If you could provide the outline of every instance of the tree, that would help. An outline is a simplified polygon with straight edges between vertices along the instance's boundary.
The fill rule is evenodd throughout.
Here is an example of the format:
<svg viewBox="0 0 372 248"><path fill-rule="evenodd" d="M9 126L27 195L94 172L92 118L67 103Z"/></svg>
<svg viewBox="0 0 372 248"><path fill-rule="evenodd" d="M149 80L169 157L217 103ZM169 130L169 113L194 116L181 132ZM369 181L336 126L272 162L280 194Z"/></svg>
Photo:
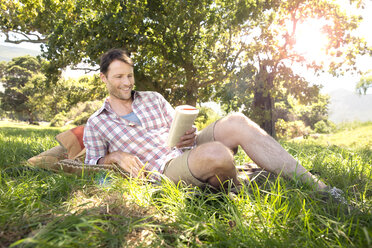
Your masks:
<svg viewBox="0 0 372 248"><path fill-rule="evenodd" d="M3 88L2 78L3 78L6 67L6 62L4 61L0 61L0 90L1 88L0 93ZM2 118L6 116L6 115L5 111L1 108L0 109L0 118ZM0 106L2 106L2 101L0 97Z"/></svg>
<svg viewBox="0 0 372 248"><path fill-rule="evenodd" d="M62 1L45 0L34 3L24 0L16 1L6 0L0 21L1 30L7 34L14 32L24 35L30 39L31 34L39 34L34 42L45 42L44 56L49 60L54 67L54 72L69 65L76 65L82 61L96 65L101 53L113 47L125 47L133 56L137 64L136 78L139 83L138 88L158 91L175 104L182 102L194 105L199 97L199 90L225 79L233 72L237 58L242 50L234 39L239 31L241 23L248 19L255 19L268 6L260 2L246 0L236 1L223 0L219 1L206 0L200 1L183 0L121 1L117 0L101 1L76 0ZM8 42L19 42L23 40L12 40L8 38Z"/></svg>
<svg viewBox="0 0 372 248"><path fill-rule="evenodd" d="M7 63L4 61L0 61L0 81L3 77L5 72L6 66ZM0 82L1 84L1 80Z"/></svg>
<svg viewBox="0 0 372 248"><path fill-rule="evenodd" d="M4 92L0 95L2 104L1 108L6 111L10 111L22 116L24 118L28 118L30 123L33 123L35 115L35 108L41 103L32 103L31 99L37 91L39 91L44 82L40 74L43 62L41 59L29 56L13 58L10 62L7 63L4 73L3 82Z"/></svg>
<svg viewBox="0 0 372 248"><path fill-rule="evenodd" d="M2 103L1 108L4 110L13 112L23 119L28 119L31 124L37 119L49 121L60 112L67 112L79 103L103 99L107 94L105 86L100 80L98 75L90 76L84 76L77 79L66 79L62 78L52 85L48 84L47 78L45 75L45 68L48 68L48 63L41 59L29 56L15 58L4 66L3 75L3 79L5 91L1 93L0 98Z"/></svg>
<svg viewBox="0 0 372 248"><path fill-rule="evenodd" d="M366 94L367 90L372 87L372 74L365 74L367 75L363 75L358 83L357 82L356 89L359 94ZM368 73L371 73L372 71L371 69Z"/></svg>
<svg viewBox="0 0 372 248"><path fill-rule="evenodd" d="M320 88L316 85L310 86L306 80L291 69L296 65L312 70L316 73L327 71L335 75L339 75L348 70L355 70L355 60L357 55L371 54L371 50L361 38L353 36L352 32L358 25L360 17L356 16L348 16L345 12L341 11L340 6L330 1L321 0L307 1L282 1L270 10L263 13L262 17L253 22L247 22L243 28L242 37L247 37L242 41L245 48L244 57L235 76L215 97L226 102L228 107L235 109L244 106L244 111L271 135L275 137L274 103L279 91L284 87L286 94L292 95L302 103L307 104L313 102L318 96ZM295 49L296 42L295 38L299 25L309 19L323 20L324 25L323 30L327 35L329 43L325 50L329 56L329 65L323 61L310 61ZM233 92L223 96L227 90Z"/></svg>
<svg viewBox="0 0 372 248"><path fill-rule="evenodd" d="M77 0L58 1L54 0L42 0L37 2L22 0L16 1L6 0L2 5L0 25L2 31L8 34L13 31L29 37L31 33L38 35L34 42L45 40L44 55L50 62L50 74L70 65L76 65L82 61L96 65L102 52L114 47L124 47L131 53L136 62L137 89L155 90L161 93L174 104L184 102L194 105L197 99L207 100L213 92L220 91L215 98L228 99L220 90L229 88L241 98L232 96L229 105L239 108L244 104L248 113L269 133L275 136L273 108L277 91L281 87L285 87L288 93L305 102L315 98L319 90L317 86L308 87L308 82L291 70L291 64L299 64L318 72L328 70L335 75L349 69L354 70L355 56L371 52L360 38L353 36L352 32L357 26L360 17L348 16L335 4L327 0L267 1L239 0L234 1L222 0L217 1L209 0L196 1L186 0L157 0L149 1L129 0L123 1L115 0L99 1ZM331 40L328 49L329 54L338 59L326 66L308 61L294 49L296 31L299 24L308 18L323 18L326 23L324 28ZM226 87L222 87L225 82L229 82Z"/></svg>
<svg viewBox="0 0 372 248"><path fill-rule="evenodd" d="M18 102L21 104L16 108L10 109L21 114L25 117L27 116L30 124L34 124L34 121L40 117L48 109L47 105L45 101L45 89L45 83L46 77L42 73L38 72L37 73L33 73L29 80L28 79L24 85L18 85L18 87L13 87L12 89L13 93L17 94L20 96L22 96L23 102ZM5 102L9 98L4 97Z"/></svg>
<svg viewBox="0 0 372 248"><path fill-rule="evenodd" d="M66 79L62 78L57 81L52 87L47 87L42 91L43 101L48 103L47 107L44 111L42 116L43 120L49 121L59 114L59 117L62 117L77 105L86 102L91 101L100 100L107 96L107 91L104 83L102 83L98 75L89 76L85 75L77 79Z"/></svg>
<svg viewBox="0 0 372 248"><path fill-rule="evenodd" d="M315 128L315 124L321 121L327 122L328 118L328 106L330 102L330 98L328 95L324 95L320 94L317 98L317 99L306 105L302 105L298 104L294 107L294 111L297 116L298 116L299 120L302 120L305 124L313 129Z"/></svg>

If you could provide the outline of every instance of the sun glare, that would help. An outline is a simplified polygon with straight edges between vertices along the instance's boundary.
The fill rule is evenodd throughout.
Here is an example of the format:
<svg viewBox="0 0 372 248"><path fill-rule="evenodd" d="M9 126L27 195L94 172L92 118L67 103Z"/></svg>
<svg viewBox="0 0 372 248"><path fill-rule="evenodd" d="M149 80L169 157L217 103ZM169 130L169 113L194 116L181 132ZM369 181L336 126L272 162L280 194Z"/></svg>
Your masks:
<svg viewBox="0 0 372 248"><path fill-rule="evenodd" d="M323 62L326 58L326 47L329 42L326 33L322 32L322 28L325 24L325 20L315 19L310 19L298 24L297 29L295 35L295 42L294 49L297 53L301 55L307 60L311 62Z"/></svg>

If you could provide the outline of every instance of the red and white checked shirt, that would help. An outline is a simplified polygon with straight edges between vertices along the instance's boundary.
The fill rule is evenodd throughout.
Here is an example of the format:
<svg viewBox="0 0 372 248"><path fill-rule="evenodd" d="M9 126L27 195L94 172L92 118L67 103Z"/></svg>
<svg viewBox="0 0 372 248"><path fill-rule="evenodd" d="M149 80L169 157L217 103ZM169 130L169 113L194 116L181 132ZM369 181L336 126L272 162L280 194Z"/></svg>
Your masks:
<svg viewBox="0 0 372 248"><path fill-rule="evenodd" d="M182 151L178 149L170 149L166 144L171 123L174 116L174 110L170 104L158 92L134 91L133 98L132 109L141 122L141 126L133 122L131 122L117 115L112 109L107 99L105 100L104 105L89 118L84 130L84 143L87 150L85 164L97 164L97 161L108 153L120 150L129 153L138 157L145 166L146 171L163 173L164 167L167 161L180 155Z"/></svg>

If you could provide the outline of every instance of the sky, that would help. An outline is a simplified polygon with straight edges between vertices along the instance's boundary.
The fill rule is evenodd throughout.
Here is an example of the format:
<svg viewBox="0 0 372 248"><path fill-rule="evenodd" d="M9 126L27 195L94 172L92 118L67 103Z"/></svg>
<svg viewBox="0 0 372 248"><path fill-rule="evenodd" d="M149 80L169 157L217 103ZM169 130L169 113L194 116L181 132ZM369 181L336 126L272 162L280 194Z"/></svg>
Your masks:
<svg viewBox="0 0 372 248"><path fill-rule="evenodd" d="M359 81L360 77L359 75L354 75L346 72L344 76L334 77L328 74L329 73L324 73L319 76L315 76L310 72L302 69L299 73L306 78L309 82L323 85L322 92L327 93L335 90L340 88L345 89L351 91L355 91L355 84ZM372 0L365 0L365 9L359 10L356 12L363 16L363 20L360 25L357 31L357 35L364 37L370 46L372 46L372 32L370 31L372 26ZM40 44L22 43L17 45L9 43L4 43L5 37L3 34L0 34L0 45L13 46L40 51ZM368 56L365 56L358 59L357 63L357 67L365 71L372 69L372 57ZM68 69L63 73L67 77L76 77L80 76L85 72L73 70ZM348 11L355 11L348 6L348 0L334 0L339 3Z"/></svg>
<svg viewBox="0 0 372 248"><path fill-rule="evenodd" d="M315 76L309 73L304 72L303 75L311 82L320 82L323 86L323 92L328 93L338 88L346 89L351 91L355 91L355 84L359 81L360 77L359 75L354 75L346 72L344 76L336 77L332 77L329 73L324 73L319 76ZM365 38L369 46L372 46L372 14L372 0L366 0L365 3L366 5L364 10L358 10L358 14L362 15L363 19L358 28L356 33L360 36ZM357 67L363 71L367 71L372 69L372 57L367 55L358 58L357 63ZM341 1L335 1L341 3L346 8L350 11L346 4L349 0L343 0ZM370 89L368 93L372 93Z"/></svg>

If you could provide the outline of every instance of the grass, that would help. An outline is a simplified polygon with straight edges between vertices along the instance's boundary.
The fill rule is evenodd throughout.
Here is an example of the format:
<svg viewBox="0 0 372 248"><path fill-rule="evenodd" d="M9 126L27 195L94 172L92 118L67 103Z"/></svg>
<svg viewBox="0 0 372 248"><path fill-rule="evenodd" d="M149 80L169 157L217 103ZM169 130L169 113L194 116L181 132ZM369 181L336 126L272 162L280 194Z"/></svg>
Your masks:
<svg viewBox="0 0 372 248"><path fill-rule="evenodd" d="M307 168L324 181L343 190L347 199L356 208L349 213L344 206L331 201L323 201L322 196L313 192L307 187L296 182L283 179L268 180L261 184L253 183L244 187L242 191L234 198L225 193L212 193L207 190L175 185L166 180L159 184L151 184L138 180L121 178L120 175L99 173L89 176L80 176L54 173L25 166L25 160L58 144L53 137L63 130L57 128L37 127L0 123L0 247L215 247L372 247L372 169L372 147L358 141L349 146L341 139L353 140L353 132L371 132L372 125L362 125L354 127L354 131L345 135L348 130L344 129L333 135L316 140L306 140L299 142L282 142L283 146ZM249 159L240 151L236 156L237 163L243 163ZM98 183L102 177L106 177L107 183Z"/></svg>
<svg viewBox="0 0 372 248"><path fill-rule="evenodd" d="M329 144L327 145L333 144L345 148L357 148L355 149L366 148L372 150L372 122L359 123L357 122L353 122L351 123L344 123L339 125L337 132L331 135L325 135L321 136L317 143L320 143L324 145Z"/></svg>

